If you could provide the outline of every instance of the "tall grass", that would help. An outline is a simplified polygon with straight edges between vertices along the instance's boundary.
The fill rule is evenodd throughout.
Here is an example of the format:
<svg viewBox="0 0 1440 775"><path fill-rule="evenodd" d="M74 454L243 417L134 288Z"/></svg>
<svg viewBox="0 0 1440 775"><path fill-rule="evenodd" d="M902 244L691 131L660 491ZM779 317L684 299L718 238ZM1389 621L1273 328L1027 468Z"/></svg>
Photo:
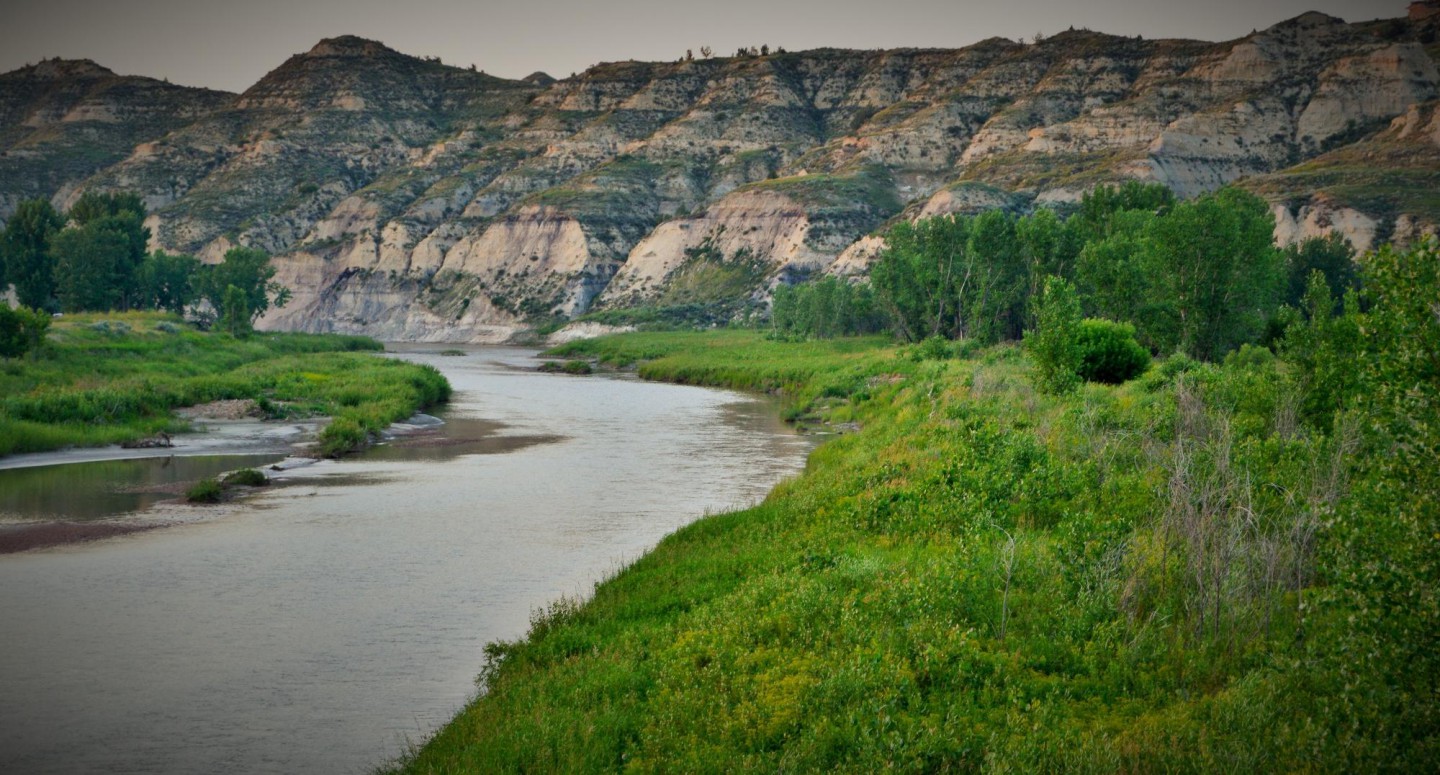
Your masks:
<svg viewBox="0 0 1440 775"><path fill-rule="evenodd" d="M872 339L786 345L744 331L701 334L639 334L566 345L563 355L635 364L649 377L782 392L799 415L844 416L859 429L818 447L801 478L783 484L756 508L702 519L666 538L651 553L596 587L588 602L564 601L535 615L528 638L489 645L480 698L396 768L407 772L984 771L1244 771L1426 768L1438 758L1434 744L1352 724L1338 707L1340 659L1318 647L1346 628L1344 615L1306 603L1325 585L1319 522L1346 494L1345 469L1358 452L1353 436L1300 432L1286 419L1285 365L1266 359L1215 366L1179 362L1121 386L1088 385L1059 398L1034 391L1032 367L1015 347L988 350L971 359L927 358L922 348L896 348Z"/></svg>

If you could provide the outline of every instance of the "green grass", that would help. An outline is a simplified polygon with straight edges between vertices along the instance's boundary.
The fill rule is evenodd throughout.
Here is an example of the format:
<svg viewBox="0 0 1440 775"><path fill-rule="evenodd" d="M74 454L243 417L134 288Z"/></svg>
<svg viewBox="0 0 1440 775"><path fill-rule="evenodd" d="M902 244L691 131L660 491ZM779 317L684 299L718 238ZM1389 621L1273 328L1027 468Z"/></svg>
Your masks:
<svg viewBox="0 0 1440 775"><path fill-rule="evenodd" d="M1313 575L1268 586L1254 582L1255 561L1274 549L1307 514L1304 497L1334 452L1328 435L1287 426L1278 362L1162 366L1123 386L1087 385L1067 398L1041 395L1031 387L1031 365L1014 345L992 348L970 359L937 358L875 338L782 344L747 330L704 333L640 333L566 344L550 354L635 365L646 378L775 392L786 396L792 411L852 422L860 429L818 447L800 478L781 485L756 508L702 519L668 537L646 556L598 585L589 601L563 599L534 614L528 638L488 645L480 698L396 768L408 772L661 772L1226 771L1423 769L1437 757L1433 737L1417 743L1398 716L1365 717L1337 698L1360 696L1342 679L1344 615L1322 604L1325 586ZM1217 524L1235 525L1230 567L1197 587L1186 564L1195 554L1173 531L1187 510L1217 507L1174 494L1218 488L1238 499ZM1427 701L1361 682L1378 707L1423 716ZM1210 580L1226 594L1207 598Z"/></svg>
<svg viewBox="0 0 1440 775"><path fill-rule="evenodd" d="M582 360L569 360L564 362L554 361L546 361L538 367L538 371L549 373L561 373L573 375L588 375L593 373L593 368L589 362Z"/></svg>
<svg viewBox="0 0 1440 775"><path fill-rule="evenodd" d="M268 483L268 479L264 473L254 468L245 468L227 474L222 478L221 483L227 486L240 486L257 487L264 486Z"/></svg>
<svg viewBox="0 0 1440 775"><path fill-rule="evenodd" d="M225 488L222 483L213 478L206 478L198 482L187 490L186 500L191 503L213 504L221 502L224 496Z"/></svg>
<svg viewBox="0 0 1440 775"><path fill-rule="evenodd" d="M171 413L175 408L224 399L255 399L268 405L283 401L291 414L334 416L334 421L320 433L321 452L332 455L360 446L390 423L449 397L449 384L432 368L373 357L381 345L365 337L262 333L243 340L191 330L172 317L151 313L76 315L57 319L43 348L22 360L0 363L0 455L123 442L149 436L160 430L178 432L188 427Z"/></svg>

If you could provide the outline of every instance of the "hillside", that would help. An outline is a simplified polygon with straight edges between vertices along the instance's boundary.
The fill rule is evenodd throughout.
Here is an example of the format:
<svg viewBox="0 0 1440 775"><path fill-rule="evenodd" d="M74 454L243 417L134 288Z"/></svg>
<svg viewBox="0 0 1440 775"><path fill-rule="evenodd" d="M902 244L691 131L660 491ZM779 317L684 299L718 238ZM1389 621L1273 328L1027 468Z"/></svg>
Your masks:
<svg viewBox="0 0 1440 775"><path fill-rule="evenodd" d="M1311 12L1232 42L1145 40L1076 29L1025 44L996 38L954 50L812 50L668 62L608 62L557 82L542 73L515 82L397 53L376 42L348 36L320 41L236 97L125 78L125 89L95 64L55 61L0 77L0 216L25 196L46 195L63 207L85 189L137 191L149 204L155 246L216 260L233 244L259 246L279 256L280 281L295 290L295 301L262 321L269 328L366 333L388 339L500 341L528 322L663 300L678 277L693 277L697 260L722 265L741 259L750 292L762 297L773 283L826 271L863 272L877 242L869 235L892 219L996 206L1024 208L1069 202L1100 181L1157 180L1188 196L1241 179L1275 203L1283 238L1339 228L1364 248L1379 235L1406 238L1433 231L1440 220L1422 185L1430 146L1390 126L1440 98L1435 21L1350 23ZM1359 163L1365 168L1363 185L1340 173ZM1355 188L1383 188L1380 200Z"/></svg>

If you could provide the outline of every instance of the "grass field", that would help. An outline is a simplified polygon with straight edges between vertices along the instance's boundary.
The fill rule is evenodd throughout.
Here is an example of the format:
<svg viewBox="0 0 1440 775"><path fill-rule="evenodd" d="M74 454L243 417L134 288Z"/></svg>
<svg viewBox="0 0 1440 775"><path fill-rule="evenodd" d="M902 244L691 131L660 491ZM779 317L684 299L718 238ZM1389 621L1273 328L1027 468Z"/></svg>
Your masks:
<svg viewBox="0 0 1440 775"><path fill-rule="evenodd" d="M240 341L227 335L194 331L177 319L156 313L72 315L55 321L44 347L20 359L0 362L0 455L117 443L187 427L171 413L175 408L224 399L253 398L275 415L328 415L334 418L319 436L323 454L338 454L364 444L369 435L423 407L446 400L450 389L441 374L427 367L374 357L382 345L365 337L260 333Z"/></svg>
<svg viewBox="0 0 1440 775"><path fill-rule="evenodd" d="M647 378L768 391L785 396L789 415L859 428L816 449L802 477L782 484L757 508L698 520L595 589L589 600L561 600L534 614L526 639L489 645L480 698L396 768L406 772L711 772L1364 771L1425 768L1436 763L1434 674L1418 658L1430 640L1395 629L1375 635L1397 621L1393 614L1360 609L1345 549L1329 530L1350 502L1361 442L1351 428L1309 428L1295 421L1286 365L1253 350L1220 366L1163 360L1142 378L1118 387L1090 385L1065 398L1034 391L1030 363L1017 347L1003 345L962 360L874 339L781 344L752 331L634 334L567 344L554 354L637 368Z"/></svg>

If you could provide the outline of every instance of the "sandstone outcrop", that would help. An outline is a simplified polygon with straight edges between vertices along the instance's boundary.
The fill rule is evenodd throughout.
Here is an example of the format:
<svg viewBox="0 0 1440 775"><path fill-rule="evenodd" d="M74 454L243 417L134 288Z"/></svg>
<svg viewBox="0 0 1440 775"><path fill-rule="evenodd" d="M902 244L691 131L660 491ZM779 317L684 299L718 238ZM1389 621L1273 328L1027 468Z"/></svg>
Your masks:
<svg viewBox="0 0 1440 775"><path fill-rule="evenodd" d="M774 284L820 273L863 274L884 244L876 232L892 220L998 208L1064 206L1098 183L1130 179L1160 181L1188 197L1238 180L1274 203L1281 240L1338 230L1363 247L1434 232L1440 217L1433 195L1440 158L1438 20L1350 23L1312 12L1230 42L1149 40L1074 29L1029 43L992 39L956 50L811 51L672 62L615 62L558 81L542 73L511 81L397 53L378 42L347 36L320 41L236 96L117 76L92 63L54 60L0 76L0 216L25 197L43 194L62 206L87 189L138 191L150 208L154 246L217 260L233 245L270 250L295 300L261 320L262 327L370 333L385 338L493 342L532 322L658 301L697 257L757 266L749 293L760 301Z"/></svg>

